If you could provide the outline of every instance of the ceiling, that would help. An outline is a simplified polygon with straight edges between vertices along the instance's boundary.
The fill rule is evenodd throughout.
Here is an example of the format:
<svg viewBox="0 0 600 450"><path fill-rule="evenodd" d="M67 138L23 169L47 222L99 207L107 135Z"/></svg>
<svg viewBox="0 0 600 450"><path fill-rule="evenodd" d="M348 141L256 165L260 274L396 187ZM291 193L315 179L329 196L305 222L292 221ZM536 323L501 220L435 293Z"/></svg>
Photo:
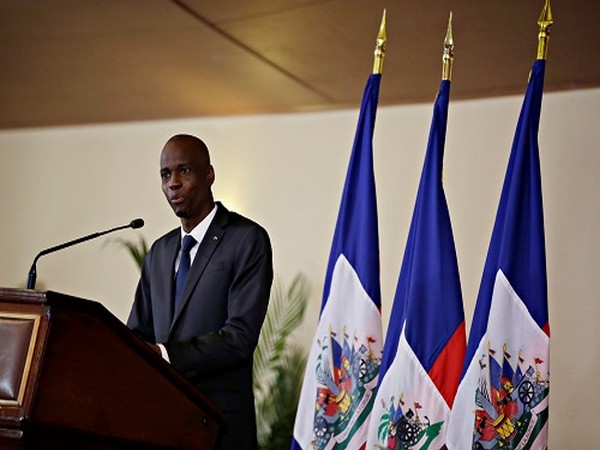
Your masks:
<svg viewBox="0 0 600 450"><path fill-rule="evenodd" d="M522 93L536 53L539 16L544 0L421 0L417 1L341 0L0 0L0 56L4 66L0 72L0 129L214 116L316 111L358 107L373 61L373 51L384 7L387 11L387 47L380 93L380 106L433 101L440 81L442 48L449 13L452 9L455 47L452 99L466 99ZM600 87L600 2L596 0L552 0L553 21L546 74L546 91Z"/></svg>

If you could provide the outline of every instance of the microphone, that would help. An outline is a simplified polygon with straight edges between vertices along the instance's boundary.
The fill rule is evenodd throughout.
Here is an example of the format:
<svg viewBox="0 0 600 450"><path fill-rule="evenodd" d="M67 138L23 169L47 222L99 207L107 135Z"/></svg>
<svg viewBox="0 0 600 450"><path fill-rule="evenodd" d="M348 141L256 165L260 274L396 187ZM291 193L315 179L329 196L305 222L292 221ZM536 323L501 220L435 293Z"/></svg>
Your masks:
<svg viewBox="0 0 600 450"><path fill-rule="evenodd" d="M77 244L102 236L106 234L127 228L137 229L144 226L144 219L138 218L131 221L129 224L116 227L100 232L96 232L43 250L34 258L32 265L27 278L27 289L34 289L37 277L36 266L37 261L40 257Z"/></svg>

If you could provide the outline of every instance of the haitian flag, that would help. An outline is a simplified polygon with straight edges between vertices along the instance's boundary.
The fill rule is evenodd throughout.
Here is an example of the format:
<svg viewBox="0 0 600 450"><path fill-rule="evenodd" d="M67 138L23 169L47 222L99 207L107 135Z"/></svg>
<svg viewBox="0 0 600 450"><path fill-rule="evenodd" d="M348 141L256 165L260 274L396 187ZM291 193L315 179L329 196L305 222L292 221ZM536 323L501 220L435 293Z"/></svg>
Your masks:
<svg viewBox="0 0 600 450"><path fill-rule="evenodd" d="M443 159L449 102L450 80L442 80L435 104L427 148L413 215L386 337L380 371L380 382L369 428L368 449L440 449L444 444L448 418L462 369L466 345L463 303L455 248L449 213L442 183Z"/></svg>
<svg viewBox="0 0 600 450"><path fill-rule="evenodd" d="M369 79L363 97L360 114L327 269L320 318L310 353L296 417L292 449L324 449L341 448L356 449L363 448L366 441L368 421L378 377L382 344L379 249L378 227L373 160L372 142L381 74L372 74Z"/></svg>
<svg viewBox="0 0 600 450"><path fill-rule="evenodd" d="M545 60L539 59L534 63L517 126L473 319L462 378L451 415L448 448L459 450L470 448L493 449L547 449L549 374L549 333L545 247L539 151L537 139L543 91Z"/></svg>

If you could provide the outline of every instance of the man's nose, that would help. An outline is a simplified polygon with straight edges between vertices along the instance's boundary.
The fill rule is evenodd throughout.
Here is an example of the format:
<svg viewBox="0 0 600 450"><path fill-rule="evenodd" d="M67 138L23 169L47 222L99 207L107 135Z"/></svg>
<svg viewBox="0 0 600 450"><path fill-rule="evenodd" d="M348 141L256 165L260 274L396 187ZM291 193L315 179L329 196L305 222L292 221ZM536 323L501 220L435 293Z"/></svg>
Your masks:
<svg viewBox="0 0 600 450"><path fill-rule="evenodd" d="M170 189L176 189L180 187L181 185L181 178L179 174L175 172L173 172L170 177L169 179L168 186Z"/></svg>

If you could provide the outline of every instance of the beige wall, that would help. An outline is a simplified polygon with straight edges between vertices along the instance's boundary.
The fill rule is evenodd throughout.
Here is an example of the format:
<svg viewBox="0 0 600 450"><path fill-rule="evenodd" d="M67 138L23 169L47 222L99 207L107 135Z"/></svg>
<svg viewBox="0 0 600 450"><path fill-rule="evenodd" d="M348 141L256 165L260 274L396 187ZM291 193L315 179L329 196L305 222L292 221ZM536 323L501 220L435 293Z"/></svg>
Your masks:
<svg viewBox="0 0 600 450"><path fill-rule="evenodd" d="M357 110L326 113L169 121L0 132L1 234L0 286L23 286L33 257L40 250L67 240L143 217L147 224L141 233L150 241L177 224L159 190L158 156L165 139L177 132L192 132L204 137L211 148L217 175L215 193L226 205L257 220L269 230L274 245L276 273L287 283L298 270L306 273L313 286L311 306L298 337L308 346L316 323L325 268L357 118ZM600 109L600 89L545 94L540 134L548 262L552 343L551 433L549 446L556 449L595 449L600 426L595 413L600 399L595 381L600 370L599 294L600 288L599 224L600 165L598 113ZM445 161L445 185L454 228L468 321L472 313L522 96L451 103ZM415 197L431 116L431 105L380 108L376 127L375 154L381 246L383 318L387 322ZM138 273L128 254L114 242L114 238L135 238L136 232L129 230L44 257L38 262L39 287L97 300L124 321L130 306Z"/></svg>

